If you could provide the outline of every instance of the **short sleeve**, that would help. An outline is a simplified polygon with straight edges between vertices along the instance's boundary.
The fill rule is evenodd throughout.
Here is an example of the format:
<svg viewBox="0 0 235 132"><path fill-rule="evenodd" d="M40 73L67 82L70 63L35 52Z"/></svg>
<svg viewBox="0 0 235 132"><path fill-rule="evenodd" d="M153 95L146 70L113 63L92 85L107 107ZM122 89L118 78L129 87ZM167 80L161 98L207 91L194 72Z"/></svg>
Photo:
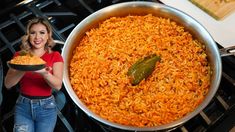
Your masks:
<svg viewBox="0 0 235 132"><path fill-rule="evenodd" d="M64 62L64 61L61 55L58 51L55 51L53 54L53 60L54 64L56 62Z"/></svg>

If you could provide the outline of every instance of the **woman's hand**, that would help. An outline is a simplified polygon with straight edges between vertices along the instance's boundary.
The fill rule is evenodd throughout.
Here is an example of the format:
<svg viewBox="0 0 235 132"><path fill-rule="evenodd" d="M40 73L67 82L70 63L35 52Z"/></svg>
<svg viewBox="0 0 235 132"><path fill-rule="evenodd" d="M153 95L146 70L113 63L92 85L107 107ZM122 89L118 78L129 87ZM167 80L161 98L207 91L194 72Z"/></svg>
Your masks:
<svg viewBox="0 0 235 132"><path fill-rule="evenodd" d="M40 70L34 71L35 73L39 73L40 74L44 77L47 77L51 72L52 68L47 66L47 67L44 68Z"/></svg>
<svg viewBox="0 0 235 132"><path fill-rule="evenodd" d="M6 88L9 89L18 83L25 73L25 71L21 71L10 68L9 69L5 77L4 83Z"/></svg>
<svg viewBox="0 0 235 132"><path fill-rule="evenodd" d="M58 90L60 90L60 89L62 86L63 70L63 62L58 62L54 63L52 67L47 67L43 69L35 71L34 72L39 74L43 76L43 77L50 87L54 88Z"/></svg>

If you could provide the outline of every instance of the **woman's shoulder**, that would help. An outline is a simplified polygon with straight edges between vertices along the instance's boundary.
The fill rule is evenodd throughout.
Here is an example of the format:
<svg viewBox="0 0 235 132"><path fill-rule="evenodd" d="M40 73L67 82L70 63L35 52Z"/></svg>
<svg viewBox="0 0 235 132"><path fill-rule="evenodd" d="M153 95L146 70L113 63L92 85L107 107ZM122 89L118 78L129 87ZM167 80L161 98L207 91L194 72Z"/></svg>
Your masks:
<svg viewBox="0 0 235 132"><path fill-rule="evenodd" d="M50 56L61 56L60 52L56 51L53 51L45 53Z"/></svg>
<svg viewBox="0 0 235 132"><path fill-rule="evenodd" d="M53 60L58 61L63 61L63 59L61 55L58 51L53 51L49 53L47 53L47 55L49 58L53 58Z"/></svg>

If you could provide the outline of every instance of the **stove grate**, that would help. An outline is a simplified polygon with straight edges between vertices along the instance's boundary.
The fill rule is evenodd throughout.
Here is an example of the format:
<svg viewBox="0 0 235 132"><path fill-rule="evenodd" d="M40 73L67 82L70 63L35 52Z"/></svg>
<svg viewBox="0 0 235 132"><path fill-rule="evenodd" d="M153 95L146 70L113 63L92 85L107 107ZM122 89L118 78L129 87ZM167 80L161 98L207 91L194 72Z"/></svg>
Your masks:
<svg viewBox="0 0 235 132"><path fill-rule="evenodd" d="M109 5L121 2L126 2L129 0L91 0L87 1L81 0L70 0L61 2L57 0L35 0L37 1L32 1L24 5L19 5L13 10L8 13L9 15L1 18L9 18L6 20L0 20L0 59L3 63L0 63L0 81L2 81L7 67L5 62L9 60L12 55L19 49L20 38L24 33L26 23L31 18L35 16L39 16L47 18L52 25L54 38L63 41L65 41L69 34L76 25L87 16L99 9ZM223 71L220 86L215 96L208 105L208 106L192 119L180 126L168 131L183 132L197 132L220 131L228 131L235 126L235 60L234 56L228 56L223 58L222 59ZM69 103L64 110L63 114L71 123L75 131L83 131L87 132L98 131L108 132L118 130L108 126L102 125L88 116L76 106L70 98L67 98ZM7 100L11 100L15 102L11 97L13 92L6 92L3 87L3 104L2 102L3 113L11 110L13 105L9 108L9 104L15 104L7 102ZM152 2L160 2L157 0L152 0ZM59 125L57 130L62 130ZM220 48L222 47L218 44Z"/></svg>

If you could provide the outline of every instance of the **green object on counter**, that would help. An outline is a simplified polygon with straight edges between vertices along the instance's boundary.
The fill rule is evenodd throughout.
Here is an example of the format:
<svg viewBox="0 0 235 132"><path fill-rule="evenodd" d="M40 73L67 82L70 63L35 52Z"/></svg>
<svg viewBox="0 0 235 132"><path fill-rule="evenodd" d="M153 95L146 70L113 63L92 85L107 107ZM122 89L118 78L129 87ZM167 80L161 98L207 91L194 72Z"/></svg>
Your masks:
<svg viewBox="0 0 235 132"><path fill-rule="evenodd" d="M131 84L134 85L134 86L139 84L142 80L147 78L154 70L156 62L159 61L160 61L160 56L155 55L157 54L153 54L151 55L150 55L146 57L140 59L130 67L127 73L127 75L131 77Z"/></svg>

